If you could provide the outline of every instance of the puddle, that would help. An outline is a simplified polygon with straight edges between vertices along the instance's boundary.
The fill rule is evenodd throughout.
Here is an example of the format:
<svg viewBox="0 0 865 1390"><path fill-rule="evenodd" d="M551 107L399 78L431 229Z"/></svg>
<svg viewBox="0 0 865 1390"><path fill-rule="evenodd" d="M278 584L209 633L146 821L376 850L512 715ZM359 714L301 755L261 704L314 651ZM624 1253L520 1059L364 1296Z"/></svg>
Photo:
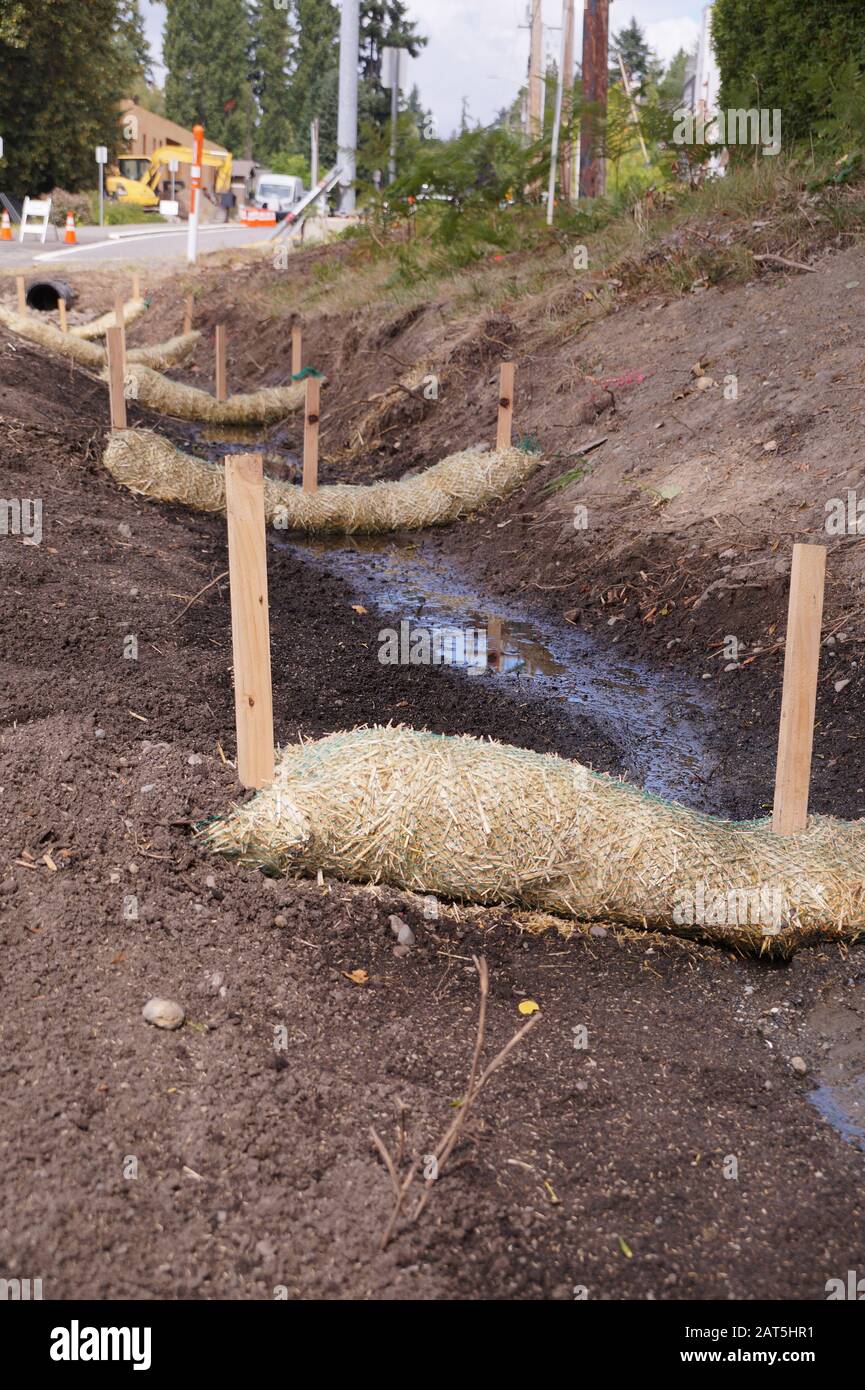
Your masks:
<svg viewBox="0 0 865 1390"><path fill-rule="evenodd" d="M809 1094L809 1099L824 1119L838 1131L845 1140L865 1152L865 1075L851 1081L835 1085L822 1083Z"/></svg>
<svg viewBox="0 0 865 1390"><path fill-rule="evenodd" d="M474 591L471 583L419 540L372 537L337 537L305 541L278 538L275 543L342 577L360 602L381 614L383 630L389 618L390 659L409 661L413 641L422 661L444 657L444 663L465 668L468 678L498 680L529 698L558 699L579 709L621 748L627 773L646 790L693 805L701 802L706 750L697 726L705 723L706 691L698 681L688 682L623 657L561 620L538 620L510 602L484 599Z"/></svg>
<svg viewBox="0 0 865 1390"><path fill-rule="evenodd" d="M809 1099L824 1119L849 1143L865 1152L865 996L861 989L854 991L835 990L811 1011L807 1020L811 1049L821 1054L815 1088L809 1093Z"/></svg>

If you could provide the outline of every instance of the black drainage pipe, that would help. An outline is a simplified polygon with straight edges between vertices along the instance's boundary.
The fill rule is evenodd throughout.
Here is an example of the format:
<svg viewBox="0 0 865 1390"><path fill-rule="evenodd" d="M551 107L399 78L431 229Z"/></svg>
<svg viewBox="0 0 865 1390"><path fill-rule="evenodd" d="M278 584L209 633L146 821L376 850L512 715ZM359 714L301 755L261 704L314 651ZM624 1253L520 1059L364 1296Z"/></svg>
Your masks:
<svg viewBox="0 0 865 1390"><path fill-rule="evenodd" d="M32 309L45 312L57 309L59 303L62 298L67 308L71 308L77 298L77 292L66 282L59 280L35 280L30 282L26 289L26 304Z"/></svg>

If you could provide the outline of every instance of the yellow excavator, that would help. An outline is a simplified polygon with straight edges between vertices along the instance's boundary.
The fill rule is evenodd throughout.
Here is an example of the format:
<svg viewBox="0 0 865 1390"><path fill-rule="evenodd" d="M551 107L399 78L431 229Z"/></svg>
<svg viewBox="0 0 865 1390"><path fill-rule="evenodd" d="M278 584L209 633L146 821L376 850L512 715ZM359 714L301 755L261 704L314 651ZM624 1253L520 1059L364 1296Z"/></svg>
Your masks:
<svg viewBox="0 0 865 1390"><path fill-rule="evenodd" d="M170 160L177 160L180 165L192 166L193 152L191 148L172 144L160 147L149 157L137 156L121 156L107 174L105 185L108 196L123 203L153 210L158 208L161 183L170 180L168 165ZM232 169L232 155L213 152L204 149L202 165L218 169L214 187L217 194L225 192L230 188ZM186 177L179 173L179 178L186 182Z"/></svg>

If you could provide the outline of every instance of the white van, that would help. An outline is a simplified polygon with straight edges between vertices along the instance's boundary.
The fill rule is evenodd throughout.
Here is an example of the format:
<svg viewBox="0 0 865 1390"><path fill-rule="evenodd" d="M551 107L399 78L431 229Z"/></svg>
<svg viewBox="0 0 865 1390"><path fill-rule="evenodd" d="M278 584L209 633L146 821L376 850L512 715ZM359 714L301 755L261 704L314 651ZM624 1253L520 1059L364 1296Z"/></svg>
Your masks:
<svg viewBox="0 0 865 1390"><path fill-rule="evenodd" d="M255 187L255 200L258 205L279 215L288 213L301 201L305 194L304 184L298 176L279 175L263 171L257 175Z"/></svg>

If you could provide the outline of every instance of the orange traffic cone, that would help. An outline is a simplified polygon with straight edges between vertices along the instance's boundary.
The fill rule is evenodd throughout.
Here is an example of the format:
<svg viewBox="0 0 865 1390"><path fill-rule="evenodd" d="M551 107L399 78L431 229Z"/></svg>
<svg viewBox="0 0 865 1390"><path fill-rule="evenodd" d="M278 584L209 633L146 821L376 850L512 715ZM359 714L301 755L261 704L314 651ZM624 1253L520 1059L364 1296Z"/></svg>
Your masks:
<svg viewBox="0 0 865 1390"><path fill-rule="evenodd" d="M9 241L13 240L10 220L8 212L5 208L2 212L2 218L0 218L0 240Z"/></svg>
<svg viewBox="0 0 865 1390"><path fill-rule="evenodd" d="M77 239L73 212L68 210L66 218L64 241L67 244L77 244Z"/></svg>

